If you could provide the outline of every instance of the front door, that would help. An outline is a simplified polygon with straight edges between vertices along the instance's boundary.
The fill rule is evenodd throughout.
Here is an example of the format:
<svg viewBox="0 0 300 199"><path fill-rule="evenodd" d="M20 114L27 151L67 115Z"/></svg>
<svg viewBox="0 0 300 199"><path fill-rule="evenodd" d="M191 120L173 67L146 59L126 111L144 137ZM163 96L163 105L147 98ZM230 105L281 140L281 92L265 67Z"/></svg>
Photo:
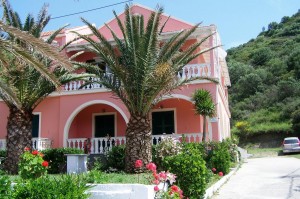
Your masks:
<svg viewBox="0 0 300 199"><path fill-rule="evenodd" d="M32 138L38 138L39 136L39 121L40 119L39 114L35 114L33 115L32 124Z"/></svg>
<svg viewBox="0 0 300 199"><path fill-rule="evenodd" d="M115 115L98 115L96 116L95 117L95 137L105 137L109 135L110 137L114 137L115 133Z"/></svg>

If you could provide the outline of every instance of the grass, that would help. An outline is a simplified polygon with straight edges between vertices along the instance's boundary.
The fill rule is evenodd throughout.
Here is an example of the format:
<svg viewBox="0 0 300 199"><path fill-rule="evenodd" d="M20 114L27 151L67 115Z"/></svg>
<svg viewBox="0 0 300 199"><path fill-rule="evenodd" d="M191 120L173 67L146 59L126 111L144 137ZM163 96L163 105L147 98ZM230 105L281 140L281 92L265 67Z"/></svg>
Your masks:
<svg viewBox="0 0 300 199"><path fill-rule="evenodd" d="M251 147L247 148L248 153L253 155L252 158L272 157L281 156L294 157L300 159L300 153L295 153L285 154L285 156L282 152L282 149L280 147L276 148L262 148Z"/></svg>

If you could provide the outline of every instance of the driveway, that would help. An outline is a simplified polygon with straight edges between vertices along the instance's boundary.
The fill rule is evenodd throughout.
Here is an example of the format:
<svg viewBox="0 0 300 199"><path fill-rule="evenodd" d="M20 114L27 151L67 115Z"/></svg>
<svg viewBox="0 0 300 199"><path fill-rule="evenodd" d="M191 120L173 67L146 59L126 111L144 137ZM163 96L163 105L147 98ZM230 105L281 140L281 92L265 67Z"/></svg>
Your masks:
<svg viewBox="0 0 300 199"><path fill-rule="evenodd" d="M283 157L272 157L262 158L248 159L247 163L244 163L238 171L230 178L228 182L223 185L220 189L212 198L215 199L300 199L300 159L285 156Z"/></svg>

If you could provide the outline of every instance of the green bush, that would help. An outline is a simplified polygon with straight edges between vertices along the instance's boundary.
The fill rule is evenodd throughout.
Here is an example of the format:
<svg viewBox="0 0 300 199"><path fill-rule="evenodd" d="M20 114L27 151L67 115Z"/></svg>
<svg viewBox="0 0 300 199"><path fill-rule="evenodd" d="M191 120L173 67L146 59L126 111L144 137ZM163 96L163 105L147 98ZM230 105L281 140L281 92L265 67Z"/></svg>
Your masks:
<svg viewBox="0 0 300 199"><path fill-rule="evenodd" d="M6 150L0 150L0 157L6 157Z"/></svg>
<svg viewBox="0 0 300 199"><path fill-rule="evenodd" d="M203 158L201 153L197 149L193 148L193 145L189 145L190 147L185 148L188 150L183 150L183 152L177 155L165 157L163 160L163 166L168 170L173 173L177 175L176 182L183 191L183 194L191 199L196 199L203 198L206 188L207 182L206 177L208 176L208 172L206 166L206 164Z"/></svg>
<svg viewBox="0 0 300 199"><path fill-rule="evenodd" d="M79 176L68 175L64 175L58 178L46 176L41 177L34 180L26 181L26 183L20 182L14 186L12 194L10 198L15 199L73 199L86 199L90 196L86 192L91 186L86 185L86 181L82 180Z"/></svg>
<svg viewBox="0 0 300 199"><path fill-rule="evenodd" d="M231 158L230 153L229 151L230 147L228 142L224 141L225 142L212 142L211 145L211 150L208 154L207 161L206 159L208 168L214 168L218 171L216 172L223 172L223 174L228 174L230 169L231 163Z"/></svg>
<svg viewBox="0 0 300 199"><path fill-rule="evenodd" d="M32 179L37 178L47 173L48 163L47 161L44 161L43 156L44 155L36 150L30 151L30 149L26 147L24 153L20 156L19 167L19 175L20 175L22 179Z"/></svg>
<svg viewBox="0 0 300 199"><path fill-rule="evenodd" d="M108 168L112 168L116 169L120 171L123 171L125 168L125 145L120 145L118 146L114 146L111 151L108 152L107 157L107 166Z"/></svg>
<svg viewBox="0 0 300 199"><path fill-rule="evenodd" d="M10 199L11 191L11 182L9 178L5 173L0 170L0 198L3 199Z"/></svg>
<svg viewBox="0 0 300 199"><path fill-rule="evenodd" d="M48 171L49 174L55 174L62 173L66 171L66 163L67 159L65 155L66 154L83 154L83 150L78 149L74 148L54 148L52 149L47 149L42 151L42 152L44 155L44 160L49 162L49 166Z"/></svg>

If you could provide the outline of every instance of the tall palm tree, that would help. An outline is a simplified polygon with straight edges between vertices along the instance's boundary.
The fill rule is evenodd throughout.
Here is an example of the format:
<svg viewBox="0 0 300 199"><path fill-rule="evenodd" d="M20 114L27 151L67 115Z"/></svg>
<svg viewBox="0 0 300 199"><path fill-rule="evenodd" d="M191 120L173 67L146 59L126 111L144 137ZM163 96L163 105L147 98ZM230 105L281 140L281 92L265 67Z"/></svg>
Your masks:
<svg viewBox="0 0 300 199"><path fill-rule="evenodd" d="M0 27L9 36L3 37L0 41L0 45L10 45L11 48L7 47L0 50L0 98L5 102L9 109L9 113L7 127L7 158L4 166L7 171L13 174L17 173L18 169L19 155L23 152L24 148L32 146L32 125L33 111L40 102L51 93L57 89L60 85L83 76L69 73L73 70L72 65L69 60L60 55L58 51L53 49L53 47L49 45L61 30L54 32L47 41L48 44L35 37L39 37L49 18L47 14L46 7L43 7L37 21L30 15L26 18L26 23L22 24L17 14L11 8L6 0L2 0L2 4L4 11L5 24L0 23ZM29 32L25 33L19 30L25 30Z"/></svg>
<svg viewBox="0 0 300 199"><path fill-rule="evenodd" d="M109 89L118 97L123 101L129 111L131 116L127 125L126 134L125 166L126 172L134 172L134 163L137 159L141 159L145 163L150 163L152 158L151 149L152 142L151 131L151 127L149 117L149 113L152 107L160 100L162 96L169 93L173 90L193 79L187 79L182 81L176 77L178 72L182 70L185 65L201 54L210 50L210 48L200 52L195 52L199 47L209 36L198 42L192 45L184 51L181 50L187 39L194 33L198 26L198 24L189 30L180 32L176 34L170 39L162 43L159 39L160 34L164 26L161 22L161 16L163 9L159 8L151 14L147 24L144 24L144 17L132 14L128 5L126 5L125 12L125 23L122 22L115 12L113 12L118 22L118 26L122 32L123 38L118 38L115 32L108 26L116 44L114 45L110 42L90 23L84 19L82 20L90 29L100 42L96 41L85 35L77 34L80 38L85 40L90 44L87 50L96 53L109 67L112 74L106 74L95 69L94 72L99 78L101 83Z"/></svg>
<svg viewBox="0 0 300 199"><path fill-rule="evenodd" d="M210 92L206 90L202 89L197 89L194 93L192 97L193 100L195 105L195 110L198 115L202 115L203 117L203 131L202 142L205 142L206 140L206 121L207 117L213 117L215 114L215 105L212 99Z"/></svg>

